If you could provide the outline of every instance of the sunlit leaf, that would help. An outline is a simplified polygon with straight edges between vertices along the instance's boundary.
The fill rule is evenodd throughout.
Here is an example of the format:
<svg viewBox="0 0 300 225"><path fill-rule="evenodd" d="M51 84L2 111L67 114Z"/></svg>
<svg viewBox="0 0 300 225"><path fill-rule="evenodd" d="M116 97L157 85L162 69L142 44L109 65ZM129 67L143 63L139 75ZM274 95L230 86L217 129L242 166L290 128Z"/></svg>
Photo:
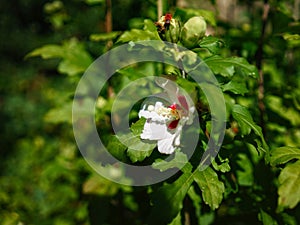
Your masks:
<svg viewBox="0 0 300 225"><path fill-rule="evenodd" d="M90 36L90 40L98 42L101 41L106 41L114 39L119 35L120 35L120 32L116 31L114 32L107 33L91 34Z"/></svg>
<svg viewBox="0 0 300 225"><path fill-rule="evenodd" d="M107 143L107 148L110 154L111 154L117 159L122 161L126 161L127 157L126 151L127 149L127 147L120 142L116 136L112 136L109 140L108 145Z"/></svg>
<svg viewBox="0 0 300 225"><path fill-rule="evenodd" d="M143 118L141 118L136 122L131 125L130 129L134 135L140 135L142 133L146 119L142 117Z"/></svg>
<svg viewBox="0 0 300 225"><path fill-rule="evenodd" d="M258 216L259 220L261 221L263 225L278 225L277 221L274 219L268 214L262 210L260 210L260 212Z"/></svg>
<svg viewBox="0 0 300 225"><path fill-rule="evenodd" d="M289 208L291 209L295 207L299 203L300 199L300 159L296 162L291 164L287 164L286 166L281 172L278 179L279 184L278 193L279 197L278 198L278 204L279 208Z"/></svg>
<svg viewBox="0 0 300 225"><path fill-rule="evenodd" d="M223 182L219 181L217 173L212 169L212 168L208 167L203 171L197 170L194 174L194 179L195 181L198 185L202 192L202 197L205 203L209 205L212 210L218 208L223 198L223 195L225 191L225 188Z"/></svg>
<svg viewBox="0 0 300 225"><path fill-rule="evenodd" d="M86 3L90 5L101 4L105 3L105 0L85 0Z"/></svg>
<svg viewBox="0 0 300 225"><path fill-rule="evenodd" d="M99 176L94 175L89 178L83 183L82 192L87 195L94 195L111 196L115 195L120 187L115 183L111 181Z"/></svg>
<svg viewBox="0 0 300 225"><path fill-rule="evenodd" d="M261 128L257 125L255 123L251 115L247 109L247 108L237 104L232 107L232 114L233 118L237 121L240 127L242 135L246 135L250 133L252 129L255 133L255 134L263 138L263 136Z"/></svg>
<svg viewBox="0 0 300 225"><path fill-rule="evenodd" d="M157 32L156 33L156 28L154 25L154 23L149 20L144 20L144 26L143 30L139 29L132 29L129 31L125 31L119 38L117 42L128 42L133 41L133 42L137 41L150 40L160 40L160 38Z"/></svg>
<svg viewBox="0 0 300 225"><path fill-rule="evenodd" d="M120 142L128 148L127 150L127 154L129 158L130 158L132 162L143 161L146 157L150 156L154 148L156 147L156 143L149 142L143 141L139 138L139 135L134 135L133 133L129 133L127 134L117 135L118 138Z"/></svg>
<svg viewBox="0 0 300 225"><path fill-rule="evenodd" d="M177 151L175 152L175 156L172 160L168 161L167 161L160 159L155 160L155 161L152 165L153 168L155 169L159 169L160 171L164 171L171 168L181 168L188 162L188 158L187 158L186 154L183 153L179 151Z"/></svg>
<svg viewBox="0 0 300 225"><path fill-rule="evenodd" d="M284 146L284 147L277 148L271 151L270 154L271 154L270 159L270 164L273 166L286 163L291 160L296 159L300 159L300 149L295 147Z"/></svg>
<svg viewBox="0 0 300 225"><path fill-rule="evenodd" d="M239 94L244 95L246 93L248 93L248 90L245 84L246 83L238 82L231 80L231 81L223 85L222 86L223 91L229 91L235 94Z"/></svg>
<svg viewBox="0 0 300 225"><path fill-rule="evenodd" d="M222 58L224 57L217 56L214 56L207 58L204 60L206 63L215 74L219 74L225 77L229 77L233 76L235 72L235 68L239 68L244 71L244 72L250 76L256 76L257 71L255 66L249 64L246 59L238 57Z"/></svg>
<svg viewBox="0 0 300 225"><path fill-rule="evenodd" d="M231 168L229 164L229 160L228 158L224 159L222 159L218 154L218 158L220 161L220 163L217 163L216 160L214 160L212 161L212 165L215 170L223 172L223 173L228 172L232 169Z"/></svg>
<svg viewBox="0 0 300 225"><path fill-rule="evenodd" d="M220 49L221 48L224 46L224 42L218 38L212 36L208 36L206 37L205 37L201 40L199 44L201 48L205 48L211 52L212 53L217 53Z"/></svg>
<svg viewBox="0 0 300 225"><path fill-rule="evenodd" d="M181 213L177 213L179 214L174 218L172 222L167 225L182 225L181 220Z"/></svg>
<svg viewBox="0 0 300 225"><path fill-rule="evenodd" d="M129 31L125 31L120 37L117 42L124 42L137 41L150 40L157 40L156 34L155 36L153 33L154 32L142 30L137 29L133 29Z"/></svg>
<svg viewBox="0 0 300 225"><path fill-rule="evenodd" d="M57 45L46 45L44 46L36 49L26 55L26 58L40 56L44 59L55 58L59 58L64 57L65 54L61 46Z"/></svg>

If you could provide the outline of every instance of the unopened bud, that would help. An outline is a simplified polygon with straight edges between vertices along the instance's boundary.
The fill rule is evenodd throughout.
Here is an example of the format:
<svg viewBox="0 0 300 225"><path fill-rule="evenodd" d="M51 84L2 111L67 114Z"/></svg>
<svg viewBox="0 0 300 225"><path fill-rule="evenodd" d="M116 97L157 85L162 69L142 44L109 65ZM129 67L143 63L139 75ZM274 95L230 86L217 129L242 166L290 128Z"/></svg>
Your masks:
<svg viewBox="0 0 300 225"><path fill-rule="evenodd" d="M189 48L193 48L197 46L197 45L204 36L206 31L206 23L203 17L197 16L190 18L183 26L181 33L181 42L185 47Z"/></svg>
<svg viewBox="0 0 300 225"><path fill-rule="evenodd" d="M178 21L179 20L174 19L170 13L165 14L167 15L161 17L159 21L155 23L156 26L159 34L162 40L174 43L176 43L179 41L180 33L180 25Z"/></svg>
<svg viewBox="0 0 300 225"><path fill-rule="evenodd" d="M173 19L172 19L170 24L169 29L167 29L165 33L165 37L166 41L174 43L177 43L179 41L180 33L180 25L178 21L179 20Z"/></svg>

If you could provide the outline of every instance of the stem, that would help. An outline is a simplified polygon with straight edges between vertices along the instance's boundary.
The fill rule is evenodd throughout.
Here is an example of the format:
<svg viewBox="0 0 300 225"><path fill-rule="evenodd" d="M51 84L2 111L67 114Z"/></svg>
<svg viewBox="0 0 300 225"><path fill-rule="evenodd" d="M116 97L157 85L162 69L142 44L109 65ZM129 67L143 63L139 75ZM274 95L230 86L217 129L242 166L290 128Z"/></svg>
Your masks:
<svg viewBox="0 0 300 225"><path fill-rule="evenodd" d="M112 17L112 5L111 0L106 0L106 7L105 24L105 32L108 33L112 32L113 28ZM112 98L114 95L114 91L110 80L108 80L108 88L107 92L108 98ZM108 40L110 41L107 41L106 46L107 52L111 48L113 44L112 40ZM108 68L109 66L109 62L107 62ZM106 71L109 71L109 67L108 70Z"/></svg>
<svg viewBox="0 0 300 225"><path fill-rule="evenodd" d="M299 20L299 12L300 0L295 0L294 3L294 18L295 20Z"/></svg>
<svg viewBox="0 0 300 225"><path fill-rule="evenodd" d="M266 135L266 129L264 117L265 117L265 113L264 94L264 78L262 66L263 62L263 48L265 36L265 32L269 13L270 7L268 0L264 0L264 5L262 19L262 24L261 33L256 54L256 65L258 69L259 74L258 87L258 105L260 113L260 124L262 128L263 135Z"/></svg>
<svg viewBox="0 0 300 225"><path fill-rule="evenodd" d="M106 0L106 7L105 24L105 32L108 33L112 32L113 28L112 17L112 5L111 0ZM108 50L110 49L112 45L112 41L111 40L107 42L106 46L108 49Z"/></svg>
<svg viewBox="0 0 300 225"><path fill-rule="evenodd" d="M182 57L181 56L178 60L177 65L178 63L178 67L180 70L182 78L186 79L186 73L184 69L182 61ZM179 51L178 47L176 43L174 43L174 49L177 50L175 51L179 53Z"/></svg>
<svg viewBox="0 0 300 225"><path fill-rule="evenodd" d="M157 10L158 20L162 17L163 13L163 0L157 0Z"/></svg>

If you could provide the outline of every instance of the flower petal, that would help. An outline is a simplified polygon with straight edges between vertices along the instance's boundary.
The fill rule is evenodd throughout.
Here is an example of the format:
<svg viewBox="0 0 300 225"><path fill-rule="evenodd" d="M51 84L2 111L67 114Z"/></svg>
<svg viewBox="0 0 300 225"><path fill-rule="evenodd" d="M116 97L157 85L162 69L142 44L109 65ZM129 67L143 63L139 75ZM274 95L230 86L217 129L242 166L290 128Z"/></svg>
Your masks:
<svg viewBox="0 0 300 225"><path fill-rule="evenodd" d="M172 134L169 138L165 139L158 140L157 146L158 144L158 150L160 153L167 154L171 154L175 151L176 147L176 146L173 145L174 134L173 136Z"/></svg>
<svg viewBox="0 0 300 225"><path fill-rule="evenodd" d="M146 121L145 125L144 123L144 128L140 137L143 139L154 140L158 140L162 139L167 138L169 137L169 133L167 130L166 124L152 121Z"/></svg>
<svg viewBox="0 0 300 225"><path fill-rule="evenodd" d="M186 96L180 95L176 98L178 98L179 102L181 105L182 106L183 106L186 111L189 111L189 106L185 97Z"/></svg>
<svg viewBox="0 0 300 225"><path fill-rule="evenodd" d="M176 120L172 121L172 122L168 124L168 128L171 129L175 129L177 126L179 122L179 120Z"/></svg>

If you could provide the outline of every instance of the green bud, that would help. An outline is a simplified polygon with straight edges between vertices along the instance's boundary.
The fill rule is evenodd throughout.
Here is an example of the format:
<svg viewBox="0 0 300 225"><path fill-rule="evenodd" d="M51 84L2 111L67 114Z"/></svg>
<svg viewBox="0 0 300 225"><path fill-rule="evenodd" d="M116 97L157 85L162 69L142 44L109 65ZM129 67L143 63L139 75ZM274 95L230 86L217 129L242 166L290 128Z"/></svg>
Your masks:
<svg viewBox="0 0 300 225"><path fill-rule="evenodd" d="M180 33L180 25L178 21L179 20L173 19L172 19L170 23L170 24L169 28L165 31L165 40L169 42L176 43L179 41Z"/></svg>
<svg viewBox="0 0 300 225"><path fill-rule="evenodd" d="M157 28L158 33L160 37L163 41L167 41L169 42L176 43L179 41L180 35L180 24L178 20L174 19L170 13L165 14L167 15L161 17L155 24Z"/></svg>
<svg viewBox="0 0 300 225"><path fill-rule="evenodd" d="M197 46L197 45L204 36L206 31L206 23L203 17L197 16L190 18L184 25L181 32L181 42L185 47L189 48L193 48Z"/></svg>

